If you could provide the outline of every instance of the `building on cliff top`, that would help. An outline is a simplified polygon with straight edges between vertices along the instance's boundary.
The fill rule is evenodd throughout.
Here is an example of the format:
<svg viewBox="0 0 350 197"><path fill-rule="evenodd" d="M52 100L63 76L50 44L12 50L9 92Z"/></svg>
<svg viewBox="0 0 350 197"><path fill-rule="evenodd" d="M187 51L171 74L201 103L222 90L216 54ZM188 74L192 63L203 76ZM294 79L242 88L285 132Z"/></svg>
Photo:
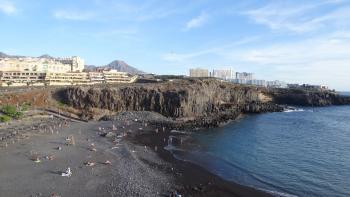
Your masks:
<svg viewBox="0 0 350 197"><path fill-rule="evenodd" d="M57 86L64 85L92 85L97 84L120 83L132 83L137 80L137 76L131 76L123 72L119 72L115 70L108 70L110 71L92 72L40 72L28 71L18 72L8 71L0 73L0 78L1 86L42 86L53 85Z"/></svg>
<svg viewBox="0 0 350 197"><path fill-rule="evenodd" d="M225 69L217 70L219 69L214 69L212 73L212 77L225 80L233 80L235 78L235 74L233 70L231 69Z"/></svg>
<svg viewBox="0 0 350 197"><path fill-rule="evenodd" d="M209 73L208 69L194 68L196 69L190 69L189 72L190 77L209 77Z"/></svg>
<svg viewBox="0 0 350 197"><path fill-rule="evenodd" d="M84 60L78 56L74 56L70 58L63 58L41 57L10 57L0 58L0 71L7 72L15 71L16 72L25 72L29 71L46 73L47 72L79 72L83 71L84 67Z"/></svg>
<svg viewBox="0 0 350 197"><path fill-rule="evenodd" d="M107 83L131 83L137 80L137 76L131 76L124 72L119 72L115 70L99 70L95 72L82 72L84 69L84 60L78 56L74 56L70 58L54 58L47 56L43 57L10 57L0 58L0 86L32 86L55 85L87 85Z"/></svg>
<svg viewBox="0 0 350 197"><path fill-rule="evenodd" d="M315 90L329 90L328 86L324 85L318 85L302 84L303 85L297 84L288 84L287 86L288 88L299 89Z"/></svg>

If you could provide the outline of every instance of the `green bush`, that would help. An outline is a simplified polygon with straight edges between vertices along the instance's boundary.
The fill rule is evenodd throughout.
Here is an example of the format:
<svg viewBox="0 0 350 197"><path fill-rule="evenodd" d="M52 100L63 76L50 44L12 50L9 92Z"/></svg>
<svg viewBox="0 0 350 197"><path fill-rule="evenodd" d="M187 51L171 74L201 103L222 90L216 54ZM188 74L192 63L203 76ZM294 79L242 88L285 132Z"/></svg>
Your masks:
<svg viewBox="0 0 350 197"><path fill-rule="evenodd" d="M65 105L65 103L61 101L57 101L58 106L60 107L64 107Z"/></svg>
<svg viewBox="0 0 350 197"><path fill-rule="evenodd" d="M16 114L17 110L15 106L11 105L6 105L2 107L1 111L5 114L12 117Z"/></svg>
<svg viewBox="0 0 350 197"><path fill-rule="evenodd" d="M0 122L7 122L11 120L11 117L6 115L1 115L0 118Z"/></svg>
<svg viewBox="0 0 350 197"><path fill-rule="evenodd" d="M31 103L25 103L27 102L23 103L20 107L20 109L22 112L27 111L28 111L28 110L31 105Z"/></svg>
<svg viewBox="0 0 350 197"><path fill-rule="evenodd" d="M22 116L24 114L20 111L17 111L16 107L12 105L6 105L1 108L1 112L8 116L9 116L13 118L18 118Z"/></svg>

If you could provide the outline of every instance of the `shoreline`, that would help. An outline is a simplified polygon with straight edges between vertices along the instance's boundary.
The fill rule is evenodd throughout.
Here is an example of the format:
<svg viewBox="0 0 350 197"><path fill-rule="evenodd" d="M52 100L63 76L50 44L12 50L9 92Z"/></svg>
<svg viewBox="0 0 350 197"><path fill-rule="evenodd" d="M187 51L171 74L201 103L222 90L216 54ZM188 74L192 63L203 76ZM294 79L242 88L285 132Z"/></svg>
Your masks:
<svg viewBox="0 0 350 197"><path fill-rule="evenodd" d="M217 175L212 173L200 166L191 162L180 160L174 157L172 153L165 149L166 143L169 136L175 134L170 132L170 130L165 130L165 132L157 133L151 131L141 134L136 135L130 139L134 143L149 147L161 147L163 148L158 148L156 152L159 157L163 160L170 163L174 166L174 174L177 184L181 186L177 191L179 194L183 194L186 196L206 196L210 197L215 196L228 196L226 197L235 196L264 196L272 196L272 194L262 191L252 187L241 185L237 183L230 181L225 180ZM153 127L152 130L158 129L157 127ZM229 122L236 121L233 120Z"/></svg>
<svg viewBox="0 0 350 197"><path fill-rule="evenodd" d="M153 125L147 125L146 121L134 121L130 116L128 121L119 120L113 121L92 121L87 123L77 122L67 122L61 119L53 118L41 118L37 120L13 122L8 127L0 128L0 132L6 133L8 129L18 132L3 140L2 145L9 140L8 146L0 148L0 190L0 194L6 196L48 196L55 194L63 196L168 196L175 192L187 196L271 196L270 194L248 187L224 180L201 167L189 162L178 160L168 151L163 148L169 136L174 134L168 130L156 133ZM103 137L98 134L100 126L110 132L114 132L113 136L117 136L123 133L128 135L125 137ZM72 169L73 175L69 178L61 177L61 173L68 167ZM72 146L65 145L66 139L70 134L74 136L76 145ZM36 151L41 161L39 164L30 159L30 153ZM88 151L91 143L95 144L97 152ZM86 161L95 163L96 167L86 167ZM102 163L107 160L112 161L111 167ZM49 154L55 156L52 161L46 158ZM112 125L116 125L117 131L112 131ZM22 135L29 136L23 139L17 138ZM60 146L63 150L56 150ZM56 127L61 123L62 127ZM159 131L163 129L158 127Z"/></svg>

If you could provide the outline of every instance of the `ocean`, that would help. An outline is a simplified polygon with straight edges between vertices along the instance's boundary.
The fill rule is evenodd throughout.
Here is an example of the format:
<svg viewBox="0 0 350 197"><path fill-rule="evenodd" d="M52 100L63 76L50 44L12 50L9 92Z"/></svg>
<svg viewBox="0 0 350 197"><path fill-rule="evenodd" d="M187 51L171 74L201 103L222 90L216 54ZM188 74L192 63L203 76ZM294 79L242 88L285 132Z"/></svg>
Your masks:
<svg viewBox="0 0 350 197"><path fill-rule="evenodd" d="M167 147L179 159L189 161L199 165L227 180L249 186L281 196L350 196L350 106L332 106L320 108L305 108L290 112L272 113L253 115L246 115L240 119L221 128L207 129L194 132L188 136L183 144L176 147L171 145Z"/></svg>

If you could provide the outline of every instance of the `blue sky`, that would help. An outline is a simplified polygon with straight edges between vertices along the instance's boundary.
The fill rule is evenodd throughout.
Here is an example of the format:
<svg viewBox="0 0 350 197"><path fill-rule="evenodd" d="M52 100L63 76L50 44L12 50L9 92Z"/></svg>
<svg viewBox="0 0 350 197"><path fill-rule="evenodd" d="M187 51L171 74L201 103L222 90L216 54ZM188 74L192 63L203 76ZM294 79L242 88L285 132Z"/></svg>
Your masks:
<svg viewBox="0 0 350 197"><path fill-rule="evenodd" d="M271 80L275 79L298 83L327 84L332 88L350 91L350 0L285 0L281 1L245 0L111 0L62 0L58 1L46 0L0 0L0 22L1 26L0 51L12 54L36 56L47 54L54 56L67 56L78 55L84 58L87 64L104 65L116 59L122 60L144 71L160 74L187 74L190 67L216 68L231 68L237 71L254 72L257 78Z"/></svg>

